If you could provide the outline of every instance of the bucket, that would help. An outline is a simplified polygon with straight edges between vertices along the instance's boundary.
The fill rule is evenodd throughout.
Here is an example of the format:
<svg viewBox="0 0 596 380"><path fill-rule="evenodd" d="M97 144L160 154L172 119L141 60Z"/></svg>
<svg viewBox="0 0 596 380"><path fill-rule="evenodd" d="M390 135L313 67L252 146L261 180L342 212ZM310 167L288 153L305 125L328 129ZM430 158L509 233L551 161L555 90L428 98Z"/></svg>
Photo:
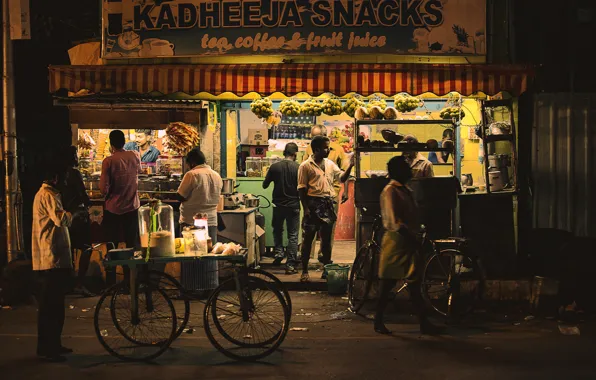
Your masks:
<svg viewBox="0 0 596 380"><path fill-rule="evenodd" d="M327 276L326 278L327 284L328 293L332 295L342 295L347 292L348 282L348 278L350 267L349 265L329 264L324 266Z"/></svg>

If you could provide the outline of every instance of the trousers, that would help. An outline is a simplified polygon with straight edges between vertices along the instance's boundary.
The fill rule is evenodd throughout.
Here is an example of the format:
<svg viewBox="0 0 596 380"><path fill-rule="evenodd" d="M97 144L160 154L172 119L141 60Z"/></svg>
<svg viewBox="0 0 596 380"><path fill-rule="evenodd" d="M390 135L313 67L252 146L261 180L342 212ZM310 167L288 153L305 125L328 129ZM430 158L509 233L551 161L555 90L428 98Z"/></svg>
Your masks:
<svg viewBox="0 0 596 380"><path fill-rule="evenodd" d="M41 289L38 304L38 332L37 353L41 355L59 355L61 346L61 336L65 319L65 296L70 278L71 269L61 268L38 271L41 282Z"/></svg>

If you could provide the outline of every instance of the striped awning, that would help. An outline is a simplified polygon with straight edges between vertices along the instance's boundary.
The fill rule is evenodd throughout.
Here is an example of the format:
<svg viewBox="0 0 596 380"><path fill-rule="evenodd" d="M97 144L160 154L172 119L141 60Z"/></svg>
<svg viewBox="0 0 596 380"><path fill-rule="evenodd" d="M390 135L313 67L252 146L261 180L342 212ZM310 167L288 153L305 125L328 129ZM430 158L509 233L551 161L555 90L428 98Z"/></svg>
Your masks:
<svg viewBox="0 0 596 380"><path fill-rule="evenodd" d="M480 92L491 95L504 91L516 96L526 91L532 72L526 67L490 65L433 65L399 64L256 64L252 65L164 65L50 66L50 91L54 93L61 89L76 92L83 89L96 93L116 93L135 92L141 94L156 92L167 94L181 92L191 95L205 92L214 95L230 92L239 96L254 92L264 95L280 92L288 96L304 93L317 96L327 92L340 96L353 92L366 96L376 93L391 95L402 92L418 95L427 92L443 95L454 90L465 96Z"/></svg>

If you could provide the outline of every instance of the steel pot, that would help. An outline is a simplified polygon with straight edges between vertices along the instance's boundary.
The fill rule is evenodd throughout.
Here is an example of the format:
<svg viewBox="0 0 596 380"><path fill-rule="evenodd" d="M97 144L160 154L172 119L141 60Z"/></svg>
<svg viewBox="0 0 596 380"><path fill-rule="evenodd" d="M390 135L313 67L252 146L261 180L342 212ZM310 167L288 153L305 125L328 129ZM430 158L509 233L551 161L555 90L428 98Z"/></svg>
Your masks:
<svg viewBox="0 0 596 380"><path fill-rule="evenodd" d="M473 179L472 174L462 174L461 181L463 186L473 186Z"/></svg>
<svg viewBox="0 0 596 380"><path fill-rule="evenodd" d="M222 178L223 185L222 190L222 194L225 195L233 194L238 186L235 185L235 183L234 179L230 178L224 178L223 180Z"/></svg>
<svg viewBox="0 0 596 380"><path fill-rule="evenodd" d="M254 198L250 197L252 198L246 198L244 203L247 208L254 208L259 207L260 202L259 198Z"/></svg>
<svg viewBox="0 0 596 380"><path fill-rule="evenodd" d="M494 154L488 156L489 166L490 167L494 168L498 168L507 167L511 165L511 159L509 155L505 154Z"/></svg>

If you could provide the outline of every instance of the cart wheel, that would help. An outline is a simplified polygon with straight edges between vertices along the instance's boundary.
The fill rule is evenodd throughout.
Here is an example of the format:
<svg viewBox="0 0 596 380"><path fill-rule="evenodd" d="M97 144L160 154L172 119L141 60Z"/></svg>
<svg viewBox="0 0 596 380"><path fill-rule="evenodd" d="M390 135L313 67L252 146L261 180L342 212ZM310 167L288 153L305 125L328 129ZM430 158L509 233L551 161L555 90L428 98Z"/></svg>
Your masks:
<svg viewBox="0 0 596 380"><path fill-rule="evenodd" d="M178 338L186 327L190 318L190 299L186 294L185 290L177 279L170 275L163 272L155 271L148 271L149 275L149 280L155 284L160 290L164 291L172 302L176 311L177 323L177 328L174 339Z"/></svg>
<svg viewBox="0 0 596 380"><path fill-rule="evenodd" d="M236 291L234 279L228 280L215 289L207 302L204 313L204 325L207 336L213 345L225 355L236 360L253 361L268 356L278 348L285 338L289 327L287 307L283 295L272 283L250 275L240 292ZM247 304L247 309L243 313L239 292L242 296L242 303Z"/></svg>
<svg viewBox="0 0 596 380"><path fill-rule="evenodd" d="M258 269L250 268L249 271L250 276L256 277L264 280L273 283L277 289L281 291L284 297L288 310L289 319L288 319L287 323L289 323L291 319L292 313L292 303L291 298L286 286L274 275L262 269Z"/></svg>
<svg viewBox="0 0 596 380"><path fill-rule="evenodd" d="M110 354L123 360L132 361L150 361L161 355L169 346L174 338L176 327L176 317L174 308L171 301L164 292L154 287L153 289L141 286L138 296L139 311L138 319L131 318L130 303L130 297L124 283L119 283L108 289L100 298L96 307L94 319L95 332L101 344Z"/></svg>

